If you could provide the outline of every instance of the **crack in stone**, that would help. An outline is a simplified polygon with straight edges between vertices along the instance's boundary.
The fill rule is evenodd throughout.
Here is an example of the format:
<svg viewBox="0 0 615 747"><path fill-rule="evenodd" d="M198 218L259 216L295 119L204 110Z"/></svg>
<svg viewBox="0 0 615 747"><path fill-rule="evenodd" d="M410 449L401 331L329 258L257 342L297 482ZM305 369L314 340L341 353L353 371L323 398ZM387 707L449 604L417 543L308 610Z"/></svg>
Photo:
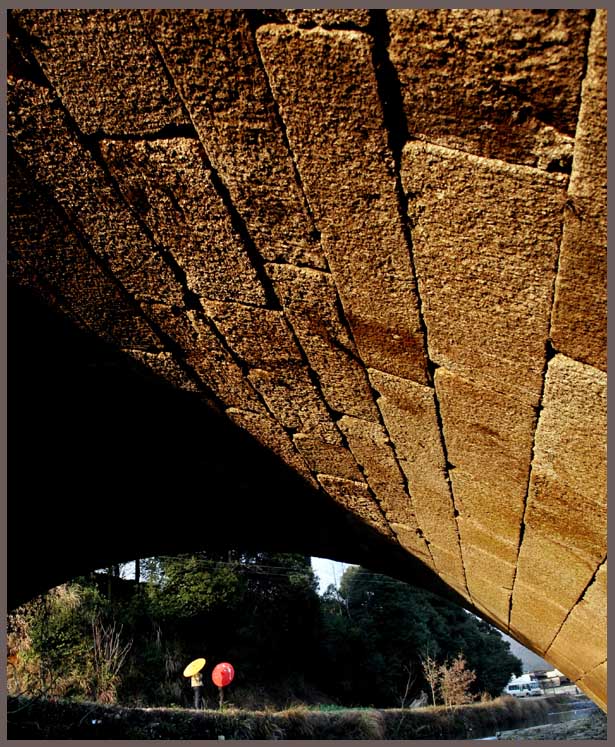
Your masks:
<svg viewBox="0 0 615 747"><path fill-rule="evenodd" d="M545 657L547 656L550 649L552 647L564 626L573 613L577 606L582 601L592 585L594 584L598 573L607 561L607 555L605 554L604 558L601 560L593 574L585 586L583 590L573 605L569 609L564 619L558 628L551 641L545 649ZM581 677L585 676L586 672Z"/></svg>

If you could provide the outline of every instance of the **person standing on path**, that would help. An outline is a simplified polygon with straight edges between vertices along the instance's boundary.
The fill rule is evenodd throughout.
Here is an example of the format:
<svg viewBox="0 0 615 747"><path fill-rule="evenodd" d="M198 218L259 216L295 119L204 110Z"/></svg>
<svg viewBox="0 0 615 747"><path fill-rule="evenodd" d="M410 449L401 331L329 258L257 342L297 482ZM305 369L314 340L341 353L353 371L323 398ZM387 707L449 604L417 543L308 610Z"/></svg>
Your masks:
<svg viewBox="0 0 615 747"><path fill-rule="evenodd" d="M203 703L203 699L202 692L203 684L202 675L200 671L191 676L191 685L193 689L194 697L194 708L198 710L202 707Z"/></svg>

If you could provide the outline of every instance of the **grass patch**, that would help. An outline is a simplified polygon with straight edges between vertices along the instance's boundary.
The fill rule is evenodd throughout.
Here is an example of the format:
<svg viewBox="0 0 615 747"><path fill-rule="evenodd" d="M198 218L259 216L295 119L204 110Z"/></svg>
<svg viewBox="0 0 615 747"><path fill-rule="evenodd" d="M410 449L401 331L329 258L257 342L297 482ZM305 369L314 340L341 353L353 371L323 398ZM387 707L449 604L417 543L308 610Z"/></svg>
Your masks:
<svg viewBox="0 0 615 747"><path fill-rule="evenodd" d="M32 699L9 697L7 710L9 739L94 739L217 740L220 735L233 740L388 739L476 738L530 723L544 721L547 711L566 700L566 696L554 696L534 701L503 697L494 701L449 709L431 707L411 710L342 709L329 707L315 709L303 706L293 707L280 711L250 711L229 707L219 711L195 711L177 708L128 708L62 700Z"/></svg>

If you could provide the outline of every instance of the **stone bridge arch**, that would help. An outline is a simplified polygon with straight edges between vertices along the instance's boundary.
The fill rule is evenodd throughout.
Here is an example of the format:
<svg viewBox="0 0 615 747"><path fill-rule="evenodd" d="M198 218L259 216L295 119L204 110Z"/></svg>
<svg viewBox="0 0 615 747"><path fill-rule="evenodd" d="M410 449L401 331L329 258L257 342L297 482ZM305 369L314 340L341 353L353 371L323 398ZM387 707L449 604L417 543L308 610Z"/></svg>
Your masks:
<svg viewBox="0 0 615 747"><path fill-rule="evenodd" d="M10 348L18 481L9 500L9 598L16 601L88 564L156 552L233 538L356 562L428 586L472 609L561 669L606 710L606 10L21 10L9 12L8 156Z"/></svg>

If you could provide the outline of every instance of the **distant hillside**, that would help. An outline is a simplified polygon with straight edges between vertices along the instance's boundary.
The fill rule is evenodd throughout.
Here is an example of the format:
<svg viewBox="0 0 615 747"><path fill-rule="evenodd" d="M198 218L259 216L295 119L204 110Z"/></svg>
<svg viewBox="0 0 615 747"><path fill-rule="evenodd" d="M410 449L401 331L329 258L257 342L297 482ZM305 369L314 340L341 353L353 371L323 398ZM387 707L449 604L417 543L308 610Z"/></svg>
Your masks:
<svg viewBox="0 0 615 747"><path fill-rule="evenodd" d="M527 673L536 670L552 670L554 667L543 659L506 634L501 633L503 639L510 643L511 653L516 656L522 661L523 667L523 673Z"/></svg>

